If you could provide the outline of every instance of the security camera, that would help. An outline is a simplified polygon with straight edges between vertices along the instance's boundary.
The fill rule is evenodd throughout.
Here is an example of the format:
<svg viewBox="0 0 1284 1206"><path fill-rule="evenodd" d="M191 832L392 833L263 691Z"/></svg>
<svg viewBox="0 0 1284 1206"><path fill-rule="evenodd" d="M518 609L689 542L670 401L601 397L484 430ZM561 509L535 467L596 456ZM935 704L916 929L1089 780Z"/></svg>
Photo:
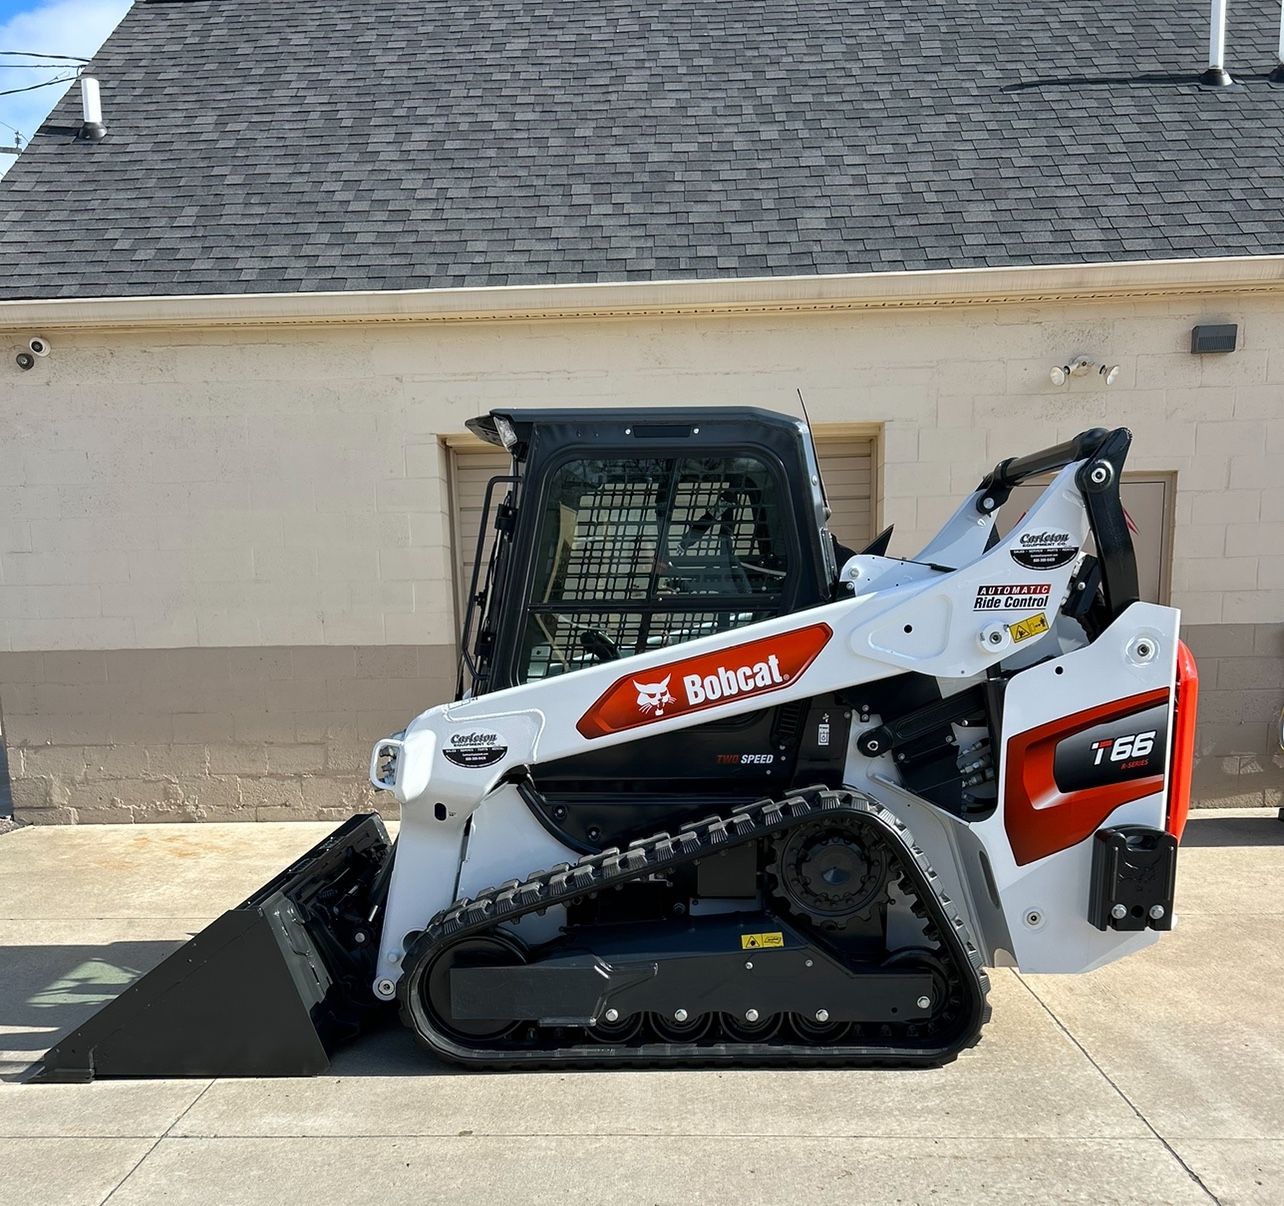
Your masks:
<svg viewBox="0 0 1284 1206"><path fill-rule="evenodd" d="M17 353L16 362L19 368L23 371L30 371L34 366L35 362L35 358L30 352L25 351Z"/></svg>
<svg viewBox="0 0 1284 1206"><path fill-rule="evenodd" d="M1058 386L1063 385L1071 373L1071 366L1067 365L1060 365L1053 367L1050 371L1049 376L1052 384Z"/></svg>
<svg viewBox="0 0 1284 1206"><path fill-rule="evenodd" d="M33 336L28 343L28 347L31 353L39 357L46 357L50 354L51 346L49 340L42 336Z"/></svg>

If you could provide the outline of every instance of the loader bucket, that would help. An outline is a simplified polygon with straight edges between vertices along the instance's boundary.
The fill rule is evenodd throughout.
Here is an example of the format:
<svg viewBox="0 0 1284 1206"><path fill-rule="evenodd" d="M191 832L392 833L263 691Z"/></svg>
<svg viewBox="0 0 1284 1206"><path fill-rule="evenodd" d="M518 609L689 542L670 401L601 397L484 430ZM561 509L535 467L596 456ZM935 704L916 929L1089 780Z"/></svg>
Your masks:
<svg viewBox="0 0 1284 1206"><path fill-rule="evenodd" d="M355 1035L376 1007L369 990L375 936L365 924L379 900L391 859L388 836L377 813L353 817L239 906L230 909L45 1053L34 1081L88 1081L98 1077L302 1076L323 1073L337 1044Z"/></svg>

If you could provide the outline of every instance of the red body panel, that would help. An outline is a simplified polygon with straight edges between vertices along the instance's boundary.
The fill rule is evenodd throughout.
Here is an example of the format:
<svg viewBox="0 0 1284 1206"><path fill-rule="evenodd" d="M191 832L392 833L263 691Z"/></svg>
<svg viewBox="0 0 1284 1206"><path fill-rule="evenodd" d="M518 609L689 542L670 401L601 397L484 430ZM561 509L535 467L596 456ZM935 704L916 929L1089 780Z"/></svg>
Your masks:
<svg viewBox="0 0 1284 1206"><path fill-rule="evenodd" d="M1111 813L1121 805L1162 790L1165 781L1162 773L1065 793L1057 787L1053 766L1058 743L1085 730L1122 719L1168 701L1169 690L1162 688L1095 706L1016 735L1007 743L1005 781L1005 826L1016 863L1021 866L1068 848L1090 837Z"/></svg>
<svg viewBox="0 0 1284 1206"><path fill-rule="evenodd" d="M677 715L713 708L728 700L771 694L806 671L832 636L832 629L823 622L709 653L689 657L637 674L622 676L586 711L575 726L583 736L590 739L642 726Z"/></svg>

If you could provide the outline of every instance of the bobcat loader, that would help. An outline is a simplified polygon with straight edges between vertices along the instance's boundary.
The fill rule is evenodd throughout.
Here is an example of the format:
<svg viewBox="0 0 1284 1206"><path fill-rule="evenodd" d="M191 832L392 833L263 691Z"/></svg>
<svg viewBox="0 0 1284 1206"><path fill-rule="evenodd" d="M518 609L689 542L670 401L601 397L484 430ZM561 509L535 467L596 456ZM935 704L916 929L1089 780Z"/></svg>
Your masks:
<svg viewBox="0 0 1284 1206"><path fill-rule="evenodd" d="M1176 854L1188 807L1198 677L1173 609L1139 601L1135 560L1119 490L1131 433L1093 429L1045 451L999 463L916 557L891 557L888 531L858 554L832 536L814 447L805 424L756 409L498 411L469 423L475 433L512 454L512 473L492 480L469 598L456 700L427 710L372 751L371 781L402 807L395 844L376 814L354 817L243 904L217 920L44 1055L41 1077L299 1075L323 1071L336 1045L393 1008L429 1052L470 1068L751 1064L940 1065L975 1042L988 1015L986 967L1082 973L1146 947L1172 926ZM1052 479L1005 536L995 519L1015 485L1042 474Z"/></svg>

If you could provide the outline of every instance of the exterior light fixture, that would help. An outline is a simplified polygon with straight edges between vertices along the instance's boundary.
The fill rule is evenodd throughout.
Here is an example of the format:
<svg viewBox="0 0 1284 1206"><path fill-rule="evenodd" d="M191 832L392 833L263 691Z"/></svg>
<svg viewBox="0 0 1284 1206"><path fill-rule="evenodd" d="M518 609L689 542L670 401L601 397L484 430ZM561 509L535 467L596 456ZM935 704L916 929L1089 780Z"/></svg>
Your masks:
<svg viewBox="0 0 1284 1206"><path fill-rule="evenodd" d="M1095 369L1098 375L1106 386L1112 385L1118 380L1120 365L1109 365L1084 356L1073 357L1067 364L1054 365L1049 372L1049 379L1053 385L1062 386L1070 377L1084 375Z"/></svg>
<svg viewBox="0 0 1284 1206"><path fill-rule="evenodd" d="M1223 353L1236 351L1238 324L1202 324L1192 328L1191 354Z"/></svg>

